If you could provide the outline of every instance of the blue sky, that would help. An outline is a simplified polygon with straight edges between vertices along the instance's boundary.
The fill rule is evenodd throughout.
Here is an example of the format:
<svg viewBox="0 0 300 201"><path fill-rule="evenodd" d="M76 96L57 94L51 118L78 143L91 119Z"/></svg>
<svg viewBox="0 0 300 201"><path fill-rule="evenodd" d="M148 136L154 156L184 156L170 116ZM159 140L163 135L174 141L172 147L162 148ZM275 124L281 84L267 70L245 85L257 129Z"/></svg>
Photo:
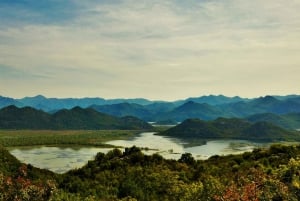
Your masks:
<svg viewBox="0 0 300 201"><path fill-rule="evenodd" d="M222 94L230 96L256 97L268 94L300 94L299 80L300 70L300 0L251 0L202 0L173 1L127 0L112 1L104 0L1 0L0 8L0 95L14 97L33 96L39 93L49 97L88 97L125 98L142 97L152 99L174 100L194 96L213 94Z"/></svg>

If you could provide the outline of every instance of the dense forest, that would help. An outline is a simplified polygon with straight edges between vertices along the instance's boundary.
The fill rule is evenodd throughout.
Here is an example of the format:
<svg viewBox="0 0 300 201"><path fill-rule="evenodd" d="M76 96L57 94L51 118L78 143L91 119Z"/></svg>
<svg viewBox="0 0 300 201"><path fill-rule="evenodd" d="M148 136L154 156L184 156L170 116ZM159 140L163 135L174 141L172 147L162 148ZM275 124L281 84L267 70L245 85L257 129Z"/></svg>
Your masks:
<svg viewBox="0 0 300 201"><path fill-rule="evenodd" d="M70 171L64 174L55 174L49 171L35 168L30 165L22 164L4 148L0 148L0 200L65 200L69 201L84 200L180 200L212 200L216 201L227 200L240 200L244 201L257 200L286 200L291 201L300 199L300 145L294 146L273 145L268 149L256 149L251 153L245 153L240 155L214 156L204 161L196 160L188 153L182 155L179 160L166 160L157 154L151 155L144 155L139 148L135 147L128 148L123 152L117 149L112 150L106 154L98 153L94 160L90 161L82 168Z"/></svg>

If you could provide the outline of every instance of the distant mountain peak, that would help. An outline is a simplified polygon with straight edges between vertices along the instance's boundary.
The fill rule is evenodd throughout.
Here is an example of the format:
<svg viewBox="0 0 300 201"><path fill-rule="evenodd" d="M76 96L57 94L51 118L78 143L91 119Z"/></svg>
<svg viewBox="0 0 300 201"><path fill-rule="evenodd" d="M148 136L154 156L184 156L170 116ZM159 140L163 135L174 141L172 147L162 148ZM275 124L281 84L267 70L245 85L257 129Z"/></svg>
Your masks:
<svg viewBox="0 0 300 201"><path fill-rule="evenodd" d="M268 96L261 97L258 99L269 101L277 101L279 100L274 97L269 95L266 95Z"/></svg>
<svg viewBox="0 0 300 201"><path fill-rule="evenodd" d="M188 101L182 105L195 105L199 104L191 100Z"/></svg>
<svg viewBox="0 0 300 201"><path fill-rule="evenodd" d="M192 101L198 103L206 103L210 105L218 105L230 103L233 103L245 100L247 99L243 99L237 96L235 97L229 97L222 95L207 95L209 96L193 97L189 98L185 100L185 102L190 101Z"/></svg>
<svg viewBox="0 0 300 201"><path fill-rule="evenodd" d="M37 95L32 97L27 97L25 98L37 99L41 99L42 100L47 99L45 96L41 95Z"/></svg>
<svg viewBox="0 0 300 201"><path fill-rule="evenodd" d="M268 104L280 102L281 101L272 96L268 95L269 96L260 97L254 100L255 103L260 104Z"/></svg>
<svg viewBox="0 0 300 201"><path fill-rule="evenodd" d="M79 106L76 106L71 109L73 111L80 111L85 110L83 108Z"/></svg>
<svg viewBox="0 0 300 201"><path fill-rule="evenodd" d="M41 98L46 99L46 97L42 95L38 94L40 95L36 95L35 98Z"/></svg>

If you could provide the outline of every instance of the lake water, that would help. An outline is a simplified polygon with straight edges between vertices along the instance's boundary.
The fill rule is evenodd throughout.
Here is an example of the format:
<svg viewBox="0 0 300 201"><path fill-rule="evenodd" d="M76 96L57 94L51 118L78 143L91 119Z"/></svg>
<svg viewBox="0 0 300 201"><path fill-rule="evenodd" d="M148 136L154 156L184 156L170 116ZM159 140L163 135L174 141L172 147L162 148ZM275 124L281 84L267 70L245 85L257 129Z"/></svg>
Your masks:
<svg viewBox="0 0 300 201"><path fill-rule="evenodd" d="M138 136L129 140L116 140L107 142L107 144L124 147L128 147L135 146L150 149L142 151L146 154L158 153L168 159L179 159L183 153L190 153L197 159L206 159L214 155L236 154L251 151L256 147L264 145L242 140L222 140L208 141L205 145L197 146L192 146L186 147L186 143L177 139L154 135L156 133L142 133ZM11 148L10 152L20 160L25 163L28 163L36 167L47 169L58 173L62 173L75 168L79 168L86 164L88 160L91 160L99 152L107 153L111 149L107 148L83 147L72 148L58 147L51 147L42 146L38 147L16 148Z"/></svg>
<svg viewBox="0 0 300 201"><path fill-rule="evenodd" d="M195 159L206 159L214 155L220 155L235 154L242 153L248 151L252 151L255 147L262 146L262 144L254 143L249 141L241 140L221 140L207 141L207 143L203 145L193 146L185 146L188 144L178 139L155 135L155 133L142 133L137 137L131 140L120 140L110 141L106 143L117 146L128 147L135 146L143 148L148 148L151 150L144 150L144 154L149 154L158 153L165 158L170 159L179 159L183 153L191 153Z"/></svg>
<svg viewBox="0 0 300 201"><path fill-rule="evenodd" d="M16 157L22 162L33 165L33 166L44 169L48 169L54 172L59 173L63 173L67 171L75 168L79 168L85 165L87 161L92 159L99 151L105 153L112 149L104 148L92 148L94 147L76 148L77 149L72 148L52 147L41 146L39 147L14 148L10 149L10 153Z"/></svg>

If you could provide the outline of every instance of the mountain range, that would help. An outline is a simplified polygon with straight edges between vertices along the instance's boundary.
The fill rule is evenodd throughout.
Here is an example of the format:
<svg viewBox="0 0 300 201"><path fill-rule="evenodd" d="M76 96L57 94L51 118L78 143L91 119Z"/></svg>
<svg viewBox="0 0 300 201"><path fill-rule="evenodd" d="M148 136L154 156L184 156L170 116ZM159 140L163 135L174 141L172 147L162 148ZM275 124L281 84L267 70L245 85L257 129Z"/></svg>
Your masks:
<svg viewBox="0 0 300 201"><path fill-rule="evenodd" d="M41 109L47 112L63 109L70 109L77 106L84 108L88 107L92 105L109 105L122 103L137 104L144 106L153 104L154 108L158 104L161 106L160 104L165 105L163 108L167 108L171 106L178 106L190 101L201 103L207 103L211 105L216 105L236 102L249 100L244 98L236 97L228 97L221 95L216 96L214 95L205 96L190 98L183 100L179 100L171 102L165 101L153 101L142 98L128 99L115 99L93 98L48 98L42 95L38 95L33 97L26 97L19 99L12 99L14 98L0 96L0 108L2 108L11 105L15 105L21 107L29 106L37 109Z"/></svg>
<svg viewBox="0 0 300 201"><path fill-rule="evenodd" d="M252 122L265 121L281 126L288 129L300 129L300 97L294 97L280 100L271 96L266 96L255 99L229 103L218 105L212 105L208 103L200 103L189 100L178 106L175 102L169 103L156 103L148 105L144 105L124 103L108 105L93 105L90 107L98 111L118 116L129 115L135 116L146 121L161 122L167 121L168 122L181 122L187 119L194 118L198 118L204 120L213 120L220 117L233 118L244 118ZM155 104L156 108L152 106Z"/></svg>
<svg viewBox="0 0 300 201"><path fill-rule="evenodd" d="M33 97L27 97L20 99L14 99L0 96L0 109L9 105L14 105L20 107L28 106L53 114L62 109L70 109L77 106L84 108L89 108L99 112L119 117L130 116L134 116L145 121L152 122L181 122L190 118L198 118L204 120L213 120L220 117L233 118L245 118L253 122L262 121L260 120L268 121L289 129L296 129L300 128L300 95L276 96L268 96L250 99L238 97L227 97L222 95L214 96L214 95L189 98L172 102L162 101L151 101L143 98L135 99L111 99L107 100L102 98L67 98L63 99L53 98L47 98L40 95Z"/></svg>
<svg viewBox="0 0 300 201"><path fill-rule="evenodd" d="M67 129L79 129L86 130L109 129L115 129L138 130L152 129L152 126L145 122L135 117L128 116L119 118L117 117L98 112L90 108L84 109L77 106L69 110L67 109L63 109L58 111L53 114L46 113L46 112L29 107L19 108L15 106L8 106L0 110L0 128L3 129L58 129L62 130Z"/></svg>
<svg viewBox="0 0 300 201"><path fill-rule="evenodd" d="M45 98L47 97L40 95L36 95L38 96L30 97L26 97L19 99L15 99L7 97L0 96L0 108L2 108L10 105L14 105L19 107L23 107L27 106L42 110L48 112L54 111L62 109L69 109L73 108L77 106L84 108L86 108L92 105L97 105L114 104L126 102L129 103L135 103L143 105L150 104L153 102L146 99L139 98L135 99L112 99L106 100L102 98Z"/></svg>
<svg viewBox="0 0 300 201"><path fill-rule="evenodd" d="M287 140L300 140L299 132L290 130L299 125L300 113L291 113L282 115L278 115L271 113L257 114L244 118L228 118L220 117L213 120L202 120L195 118L192 119L188 118L181 123L159 134L184 139L190 138L205 139L235 139L276 141ZM144 121L132 116L117 117L97 111L92 108L82 108L78 106L71 109L62 109L52 114L30 107L19 108L13 105L0 109L0 129L25 129L42 130L46 129L59 130L83 130L114 129L135 130L153 130L152 126ZM200 110L210 111L212 115L217 110L212 110L211 106L205 103L201 104L190 101L167 114L175 114L184 116L189 113L196 115L207 115L204 113L199 113L192 110L200 106ZM144 111L139 105L136 105L137 109ZM123 108L125 104L119 104L119 108Z"/></svg>

